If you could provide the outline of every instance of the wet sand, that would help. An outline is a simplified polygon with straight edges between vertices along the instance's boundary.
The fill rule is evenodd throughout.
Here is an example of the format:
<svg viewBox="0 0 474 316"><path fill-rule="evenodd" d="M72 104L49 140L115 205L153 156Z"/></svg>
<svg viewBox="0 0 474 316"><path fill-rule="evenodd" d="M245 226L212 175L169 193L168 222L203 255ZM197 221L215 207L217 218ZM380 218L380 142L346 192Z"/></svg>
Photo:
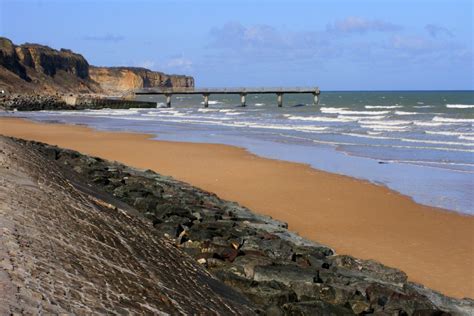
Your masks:
<svg viewBox="0 0 474 316"><path fill-rule="evenodd" d="M236 201L254 211L288 222L290 229L305 237L333 247L337 252L368 259L373 259L405 271L411 279L450 296L474 298L474 217L417 204L410 198L380 186L352 178L316 170L306 165L258 157L241 148L224 145L158 141L150 140L151 135L95 131L87 127L37 123L20 119L0 118L0 134L45 142L141 168L151 169L215 193L225 199Z"/></svg>

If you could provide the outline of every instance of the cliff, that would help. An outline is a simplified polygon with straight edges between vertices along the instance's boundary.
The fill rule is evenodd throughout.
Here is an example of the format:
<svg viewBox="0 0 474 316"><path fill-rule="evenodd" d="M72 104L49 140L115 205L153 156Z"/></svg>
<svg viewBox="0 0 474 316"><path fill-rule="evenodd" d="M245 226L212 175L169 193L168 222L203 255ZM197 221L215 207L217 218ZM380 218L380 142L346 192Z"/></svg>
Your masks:
<svg viewBox="0 0 474 316"><path fill-rule="evenodd" d="M6 90L10 92L27 93L33 93L31 92L50 94L59 92L62 93L72 92L79 93L92 93L101 91L99 84L90 79L89 74L89 65L86 59L81 55L65 49L57 50L41 45L28 43L18 46L14 45L8 38L0 38L0 86L2 90Z"/></svg>
<svg viewBox="0 0 474 316"><path fill-rule="evenodd" d="M194 81L193 77L180 75L170 75L160 72L151 71L151 70L143 68L125 67L90 67L90 75L93 80L99 83L100 87L107 93L120 93L139 88L158 87L194 87Z"/></svg>
<svg viewBox="0 0 474 316"><path fill-rule="evenodd" d="M122 94L136 88L151 87L194 87L194 79L188 76L172 75L156 72L143 68L119 67L92 67L83 56L66 49L57 50L43 45L26 43L18 46L6 38L0 36L0 90L5 90L12 93L37 93L44 94L67 93L89 93Z"/></svg>

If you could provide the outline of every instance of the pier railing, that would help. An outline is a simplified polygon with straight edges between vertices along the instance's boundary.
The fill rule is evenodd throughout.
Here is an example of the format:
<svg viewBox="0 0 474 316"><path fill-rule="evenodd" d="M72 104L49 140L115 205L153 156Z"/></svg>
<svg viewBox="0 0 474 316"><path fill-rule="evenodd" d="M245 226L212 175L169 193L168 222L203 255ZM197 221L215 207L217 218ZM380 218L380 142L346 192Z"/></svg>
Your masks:
<svg viewBox="0 0 474 316"><path fill-rule="evenodd" d="M218 88L183 88L161 87L159 88L148 88L138 89L134 91L135 95L164 95L166 98L166 105L171 108L171 98L173 94L201 94L204 99L204 106L208 108L209 102L209 96L212 94L238 94L241 98L241 105L246 107L246 94L276 94L278 106L283 107L283 94L298 94L307 93L313 95L313 102L315 105L319 103L319 99L320 91L318 87L258 87Z"/></svg>

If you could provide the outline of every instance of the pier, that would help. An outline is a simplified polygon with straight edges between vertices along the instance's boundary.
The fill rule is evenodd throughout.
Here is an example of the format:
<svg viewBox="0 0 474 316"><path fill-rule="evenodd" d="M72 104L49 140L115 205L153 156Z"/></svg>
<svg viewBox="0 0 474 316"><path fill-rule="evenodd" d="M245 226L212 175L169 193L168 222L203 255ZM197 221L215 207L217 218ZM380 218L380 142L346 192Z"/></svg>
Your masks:
<svg viewBox="0 0 474 316"><path fill-rule="evenodd" d="M283 94L313 94L313 104L315 105L319 103L319 99L320 91L318 87L311 87L307 88L299 87L294 88L148 88L138 89L134 91L134 95L164 95L166 98L166 106L171 108L171 101L172 95L194 95L199 94L203 96L204 104L206 108L209 106L209 98L211 94L233 94L240 95L241 106L246 107L246 96L249 94L275 94L277 98L277 103L279 107L283 107Z"/></svg>

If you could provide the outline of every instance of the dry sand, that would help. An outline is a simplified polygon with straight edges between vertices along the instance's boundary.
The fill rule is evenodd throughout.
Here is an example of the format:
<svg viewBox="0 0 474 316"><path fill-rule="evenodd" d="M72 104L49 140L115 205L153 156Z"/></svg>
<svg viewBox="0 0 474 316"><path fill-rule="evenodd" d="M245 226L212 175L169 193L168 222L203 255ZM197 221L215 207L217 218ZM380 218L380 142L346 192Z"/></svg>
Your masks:
<svg viewBox="0 0 474 316"><path fill-rule="evenodd" d="M373 259L405 271L411 279L450 296L474 298L474 217L420 205L409 198L383 187L352 178L315 170L306 165L262 158L254 155L243 149L225 145L159 141L150 140L150 135L126 133L98 132L87 127L37 123L20 119L0 118L0 134L45 142L140 168L147 168L189 183L206 190L214 192L224 199L236 201L254 211L288 222L290 229L305 237L331 246L339 253L349 254L359 258Z"/></svg>

